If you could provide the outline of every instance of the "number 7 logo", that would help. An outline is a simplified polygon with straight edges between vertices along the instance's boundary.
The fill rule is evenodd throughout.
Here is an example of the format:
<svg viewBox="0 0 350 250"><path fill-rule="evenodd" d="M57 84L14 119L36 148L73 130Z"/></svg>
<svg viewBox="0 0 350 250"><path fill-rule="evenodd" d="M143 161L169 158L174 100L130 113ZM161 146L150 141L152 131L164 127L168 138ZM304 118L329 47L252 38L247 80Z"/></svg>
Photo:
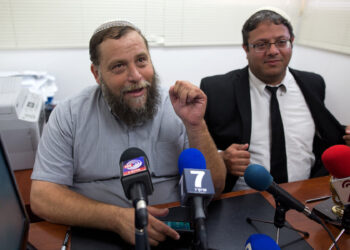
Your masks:
<svg viewBox="0 0 350 250"><path fill-rule="evenodd" d="M195 187L200 188L202 187L202 180L205 174L205 171L193 170L191 170L190 173L194 175L196 175L195 182Z"/></svg>

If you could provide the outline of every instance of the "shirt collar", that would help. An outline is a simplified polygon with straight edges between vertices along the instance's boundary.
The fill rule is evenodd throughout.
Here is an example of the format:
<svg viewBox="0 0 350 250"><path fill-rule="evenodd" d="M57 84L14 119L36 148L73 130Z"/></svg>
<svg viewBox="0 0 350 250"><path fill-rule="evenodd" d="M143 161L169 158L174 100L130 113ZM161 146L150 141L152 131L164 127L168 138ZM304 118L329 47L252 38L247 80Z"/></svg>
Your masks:
<svg viewBox="0 0 350 250"><path fill-rule="evenodd" d="M249 68L249 80L250 84L256 88L261 95L264 93L265 89L266 86L270 86L272 85L268 85L256 77ZM281 83L273 87L276 87L282 85L283 85L281 88L282 93L286 93L288 88L293 80L294 79L288 68L288 70L286 70L286 74L284 78L281 82Z"/></svg>

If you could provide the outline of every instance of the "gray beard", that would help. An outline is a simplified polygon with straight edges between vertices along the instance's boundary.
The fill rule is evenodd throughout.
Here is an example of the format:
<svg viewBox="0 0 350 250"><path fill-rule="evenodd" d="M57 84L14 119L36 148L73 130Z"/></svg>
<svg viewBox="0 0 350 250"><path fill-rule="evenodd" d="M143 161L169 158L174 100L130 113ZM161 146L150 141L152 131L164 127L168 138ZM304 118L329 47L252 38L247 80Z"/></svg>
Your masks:
<svg viewBox="0 0 350 250"><path fill-rule="evenodd" d="M147 87L147 99L145 104L143 107L134 109L127 104L124 99L123 94L116 95L110 90L101 76L100 75L100 79L102 93L104 97L111 109L112 113L129 126L133 126L141 124L153 118L157 112L160 101L160 97L158 80L156 73L149 87Z"/></svg>

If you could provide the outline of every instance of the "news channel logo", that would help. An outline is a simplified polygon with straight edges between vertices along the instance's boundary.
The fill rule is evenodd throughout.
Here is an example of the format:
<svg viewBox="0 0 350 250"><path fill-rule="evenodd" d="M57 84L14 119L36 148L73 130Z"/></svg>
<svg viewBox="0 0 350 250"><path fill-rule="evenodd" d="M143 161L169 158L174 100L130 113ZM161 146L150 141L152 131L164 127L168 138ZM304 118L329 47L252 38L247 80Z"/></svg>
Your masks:
<svg viewBox="0 0 350 250"><path fill-rule="evenodd" d="M146 167L144 157L140 157L124 162L123 165L123 176L124 176L128 175L133 174L147 170L146 169Z"/></svg>

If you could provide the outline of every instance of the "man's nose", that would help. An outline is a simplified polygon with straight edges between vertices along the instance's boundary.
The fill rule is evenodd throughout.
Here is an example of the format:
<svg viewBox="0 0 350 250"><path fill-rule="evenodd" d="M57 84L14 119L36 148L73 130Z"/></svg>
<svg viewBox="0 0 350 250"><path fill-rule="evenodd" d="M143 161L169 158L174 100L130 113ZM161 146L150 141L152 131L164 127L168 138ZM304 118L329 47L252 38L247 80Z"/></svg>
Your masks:
<svg viewBox="0 0 350 250"><path fill-rule="evenodd" d="M280 51L279 50L275 44L276 43L270 43L268 48L267 50L267 54L278 54Z"/></svg>
<svg viewBox="0 0 350 250"><path fill-rule="evenodd" d="M139 71L138 67L135 65L129 65L128 79L131 83L132 82L138 83L142 78L142 76L140 72Z"/></svg>

